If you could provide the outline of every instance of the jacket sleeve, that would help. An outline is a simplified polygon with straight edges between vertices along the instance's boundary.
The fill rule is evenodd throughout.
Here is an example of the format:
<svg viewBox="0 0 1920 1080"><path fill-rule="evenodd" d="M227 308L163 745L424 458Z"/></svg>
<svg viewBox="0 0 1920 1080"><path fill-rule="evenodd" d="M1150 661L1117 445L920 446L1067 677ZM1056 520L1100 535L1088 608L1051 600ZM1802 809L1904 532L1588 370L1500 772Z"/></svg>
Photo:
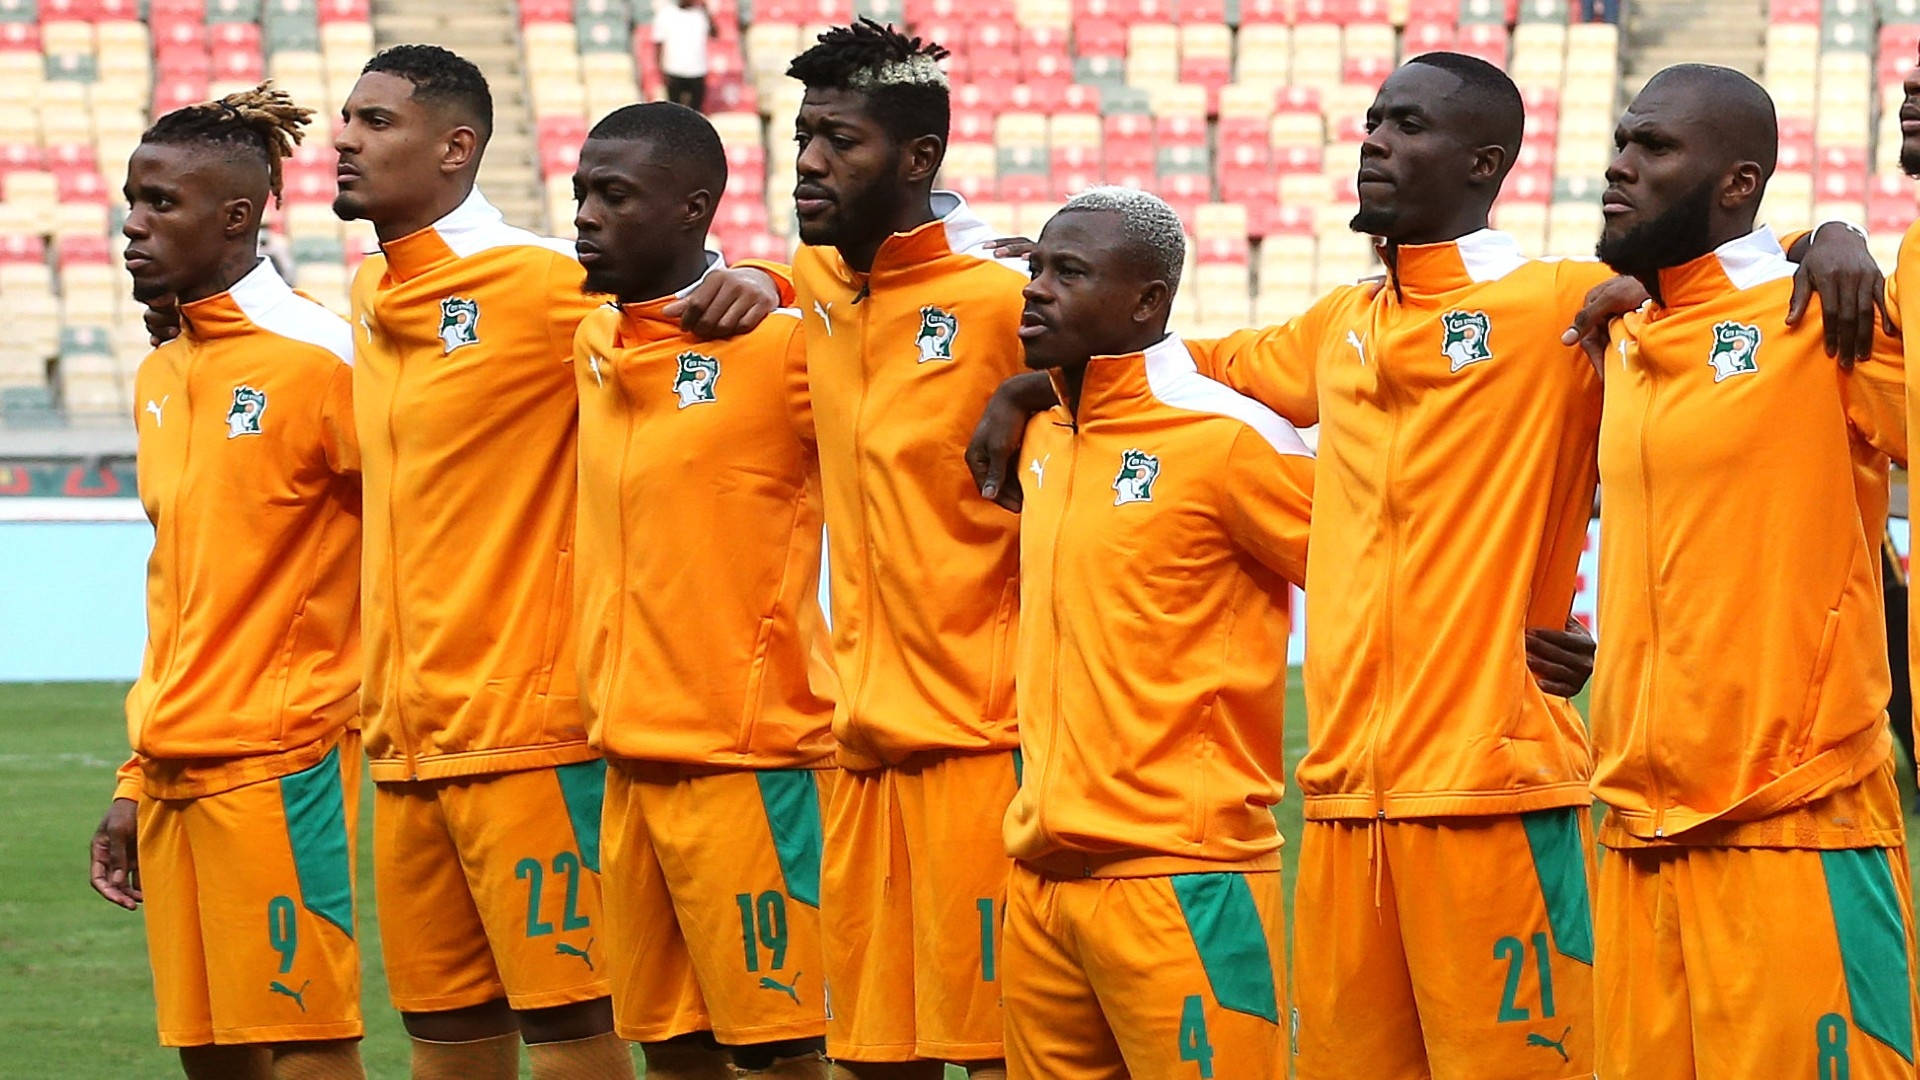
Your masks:
<svg viewBox="0 0 1920 1080"><path fill-rule="evenodd" d="M1228 455L1226 480L1226 525L1235 545L1290 581L1304 587L1315 461L1296 431L1288 427L1271 433L1249 427L1237 435Z"/></svg>
<svg viewBox="0 0 1920 1080"><path fill-rule="evenodd" d="M352 404L352 368L340 363L329 377L321 412L321 436L328 466L336 475L358 477L362 468Z"/></svg>
<svg viewBox="0 0 1920 1080"><path fill-rule="evenodd" d="M796 434L810 456L816 454L816 434L812 415L804 329L797 318L786 345L784 361L788 410Z"/></svg>
<svg viewBox="0 0 1920 1080"><path fill-rule="evenodd" d="M1315 363L1325 323L1326 299L1285 323L1259 329L1243 330L1219 339L1185 341L1201 373L1261 403L1298 426L1305 427L1319 423Z"/></svg>
<svg viewBox="0 0 1920 1080"><path fill-rule="evenodd" d="M133 755L116 770L116 781L112 798L139 800L144 792L144 775L137 755Z"/></svg>
<svg viewBox="0 0 1920 1080"><path fill-rule="evenodd" d="M1871 356L1841 374L1843 399L1849 422L1859 438L1902 465L1907 463L1906 403L1904 357L1901 340L1877 331Z"/></svg>

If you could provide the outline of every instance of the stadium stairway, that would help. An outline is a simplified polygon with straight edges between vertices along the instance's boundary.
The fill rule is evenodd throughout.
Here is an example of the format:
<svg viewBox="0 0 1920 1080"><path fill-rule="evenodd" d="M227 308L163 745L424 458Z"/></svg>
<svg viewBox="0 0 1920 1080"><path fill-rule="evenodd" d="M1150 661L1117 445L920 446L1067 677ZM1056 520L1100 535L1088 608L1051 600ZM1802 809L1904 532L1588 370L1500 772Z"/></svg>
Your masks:
<svg viewBox="0 0 1920 1080"><path fill-rule="evenodd" d="M1757 78L1761 77L1768 18L1765 3L1760 0L1635 0L1626 6L1623 45L1622 107L1658 70L1680 62L1713 63L1735 68Z"/></svg>
<svg viewBox="0 0 1920 1080"><path fill-rule="evenodd" d="M537 230L551 228L544 218L544 202L515 0L375 0L370 11L377 48L408 42L428 42L443 45L476 62L488 79L494 99L494 129L479 176L482 189L510 224Z"/></svg>

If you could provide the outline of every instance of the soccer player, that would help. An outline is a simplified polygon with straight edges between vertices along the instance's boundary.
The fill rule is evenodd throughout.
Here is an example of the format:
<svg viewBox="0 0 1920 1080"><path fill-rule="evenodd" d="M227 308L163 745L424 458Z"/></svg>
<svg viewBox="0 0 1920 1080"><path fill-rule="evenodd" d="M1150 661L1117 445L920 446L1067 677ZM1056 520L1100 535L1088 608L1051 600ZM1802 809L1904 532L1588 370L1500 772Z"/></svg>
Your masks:
<svg viewBox="0 0 1920 1080"><path fill-rule="evenodd" d="M177 296L185 332L144 359L135 378L139 490L156 535L147 578L148 646L125 710L134 753L92 847L92 885L129 910L144 904L161 1043L178 1048L185 1075L196 1080L342 1080L363 1077L352 854L358 795L360 470L351 400L351 342L346 322L291 289L257 252L262 213L281 190L281 167L312 113L266 86L167 113L145 132L128 165L126 259L137 299Z"/></svg>
<svg viewBox="0 0 1920 1080"><path fill-rule="evenodd" d="M1558 330L1609 273L1594 262L1528 260L1510 237L1487 229L1490 207L1520 145L1524 109L1515 85L1493 65L1456 53L1417 56L1385 80L1367 118L1353 228L1379 238L1387 286L1338 288L1289 324L1190 345L1207 371L1300 425L1321 424L1307 602L1308 753L1297 769L1305 806L1295 913L1294 991L1298 1073L1305 1078L1585 1077L1592 1074L1589 753L1584 724L1569 701L1591 668L1579 636L1565 632L1594 489L1600 386L1592 365ZM1028 376L1000 392L969 452L984 495L1006 497L1008 418L1053 395ZM1857 235L1829 228L1818 243L1870 262Z"/></svg>
<svg viewBox="0 0 1920 1080"><path fill-rule="evenodd" d="M610 759L602 840L604 938L618 1034L643 1044L650 1079L732 1077L723 1043L750 1076L824 1078L820 935L821 776L831 779L833 686L825 623L818 601L823 512L807 402L804 340L797 311L784 311L729 341L702 342L662 311L722 263L704 244L727 178L724 148L712 126L696 112L675 104L650 102L615 110L588 133L575 175L577 248L588 292L615 297L583 320L573 347L580 420L576 593L580 686L590 743Z"/></svg>
<svg viewBox="0 0 1920 1080"><path fill-rule="evenodd" d="M356 347L355 391L369 505L363 573L368 667L362 697L375 800L375 869L389 990L413 1037L415 1077L511 1078L524 1038L536 1078L631 1076L630 1050L614 1035L599 900L599 835L605 766L588 740L576 690L573 596L577 399L570 362L577 325L599 302L582 291L584 272L570 244L507 226L474 185L491 121L491 93L474 65L437 46L392 47L370 60L343 108L336 214L373 223L382 250L363 263L351 288ZM711 310L734 311L719 273L703 285ZM748 291L759 288L770 311L774 294L757 273L743 272Z"/></svg>
<svg viewBox="0 0 1920 1080"><path fill-rule="evenodd" d="M1887 456L1906 457L1905 408L1899 344L1883 336L1872 357L1836 374L1817 331L1783 323L1794 268L1756 215L1776 158L1774 104L1754 81L1728 68L1684 64L1656 74L1619 120L1598 255L1644 283L1654 303L1617 324L1608 355L1599 462L1604 489L1598 675L1594 698L1595 792L1608 807L1596 905L1599 1075L1614 1079L1914 1076L1913 934L1904 831L1887 720L1888 668L1878 577L1878 539L1887 508Z"/></svg>
<svg viewBox="0 0 1920 1080"><path fill-rule="evenodd" d="M796 207L802 244L791 272L803 323L828 531L833 650L842 691L832 725L842 769L828 801L822 880L829 1053L842 1073L868 1080L941 1076L941 1061L967 1064L975 1077L1000 1076L1003 1049L998 940L1008 864L999 829L1019 776L1012 679L1018 607L1017 520L975 498L965 464L949 449L963 440L996 385L1021 369L1017 331L1024 274L987 253L995 234L957 196L931 187L944 153L951 106L939 48L865 20L825 32L788 70L807 87L796 123Z"/></svg>
<svg viewBox="0 0 1920 1080"><path fill-rule="evenodd" d="M1281 1023L1286 984L1279 836L1271 810L1284 791L1283 734L1290 583L1304 581L1314 459L1290 423L1199 373L1183 342L1166 327L1185 252L1180 218L1155 195L1106 187L1073 197L1045 228L1034 252L1021 333L1028 366L1049 371L1062 403L1032 419L1023 452L1028 485L1021 536L1022 624L1017 686L1026 778L1005 818L1006 847L1016 860L1009 886L1004 967L1009 1077L1042 1080L1087 1077L1226 1077L1260 1080L1288 1075Z"/></svg>

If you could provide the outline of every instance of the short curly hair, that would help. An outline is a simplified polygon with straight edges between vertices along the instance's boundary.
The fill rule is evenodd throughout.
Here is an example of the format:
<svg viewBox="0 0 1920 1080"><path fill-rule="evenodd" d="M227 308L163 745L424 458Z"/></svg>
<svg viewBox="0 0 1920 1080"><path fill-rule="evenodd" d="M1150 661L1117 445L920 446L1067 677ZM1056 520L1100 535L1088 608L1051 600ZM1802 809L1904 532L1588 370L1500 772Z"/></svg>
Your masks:
<svg viewBox="0 0 1920 1080"><path fill-rule="evenodd" d="M474 63L443 47L427 44L401 44L384 49L371 58L362 69L362 74L383 73L403 78L413 84L415 98L427 103L454 107L476 128L483 142L490 135L493 122L493 102L487 79Z"/></svg>
<svg viewBox="0 0 1920 1080"><path fill-rule="evenodd" d="M1177 290L1182 274L1186 246L1183 222L1171 206L1158 196L1140 189L1118 186L1100 186L1088 189L1070 198L1057 213L1111 213L1119 215L1124 221L1124 233L1133 258L1148 278L1165 281L1170 290Z"/></svg>
<svg viewBox="0 0 1920 1080"><path fill-rule="evenodd" d="M863 17L854 24L830 28L819 35L816 43L792 61L786 73L809 89L848 90L866 96L871 114L896 142L932 134L945 142L949 134L951 116L949 79L938 63L949 55L947 49Z"/></svg>

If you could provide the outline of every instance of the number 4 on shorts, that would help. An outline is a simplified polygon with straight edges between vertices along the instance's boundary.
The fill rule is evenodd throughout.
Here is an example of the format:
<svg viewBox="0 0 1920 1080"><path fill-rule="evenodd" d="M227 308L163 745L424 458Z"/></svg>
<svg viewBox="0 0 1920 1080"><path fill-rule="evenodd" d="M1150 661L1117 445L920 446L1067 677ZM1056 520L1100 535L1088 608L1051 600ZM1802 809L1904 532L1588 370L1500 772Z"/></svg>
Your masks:
<svg viewBox="0 0 1920 1080"><path fill-rule="evenodd" d="M1198 1064L1198 1075L1204 1080L1210 1080L1214 1076L1213 1061L1214 1052L1208 1039L1203 999L1198 995L1189 995L1184 999L1178 1036L1179 1060L1194 1062Z"/></svg>

